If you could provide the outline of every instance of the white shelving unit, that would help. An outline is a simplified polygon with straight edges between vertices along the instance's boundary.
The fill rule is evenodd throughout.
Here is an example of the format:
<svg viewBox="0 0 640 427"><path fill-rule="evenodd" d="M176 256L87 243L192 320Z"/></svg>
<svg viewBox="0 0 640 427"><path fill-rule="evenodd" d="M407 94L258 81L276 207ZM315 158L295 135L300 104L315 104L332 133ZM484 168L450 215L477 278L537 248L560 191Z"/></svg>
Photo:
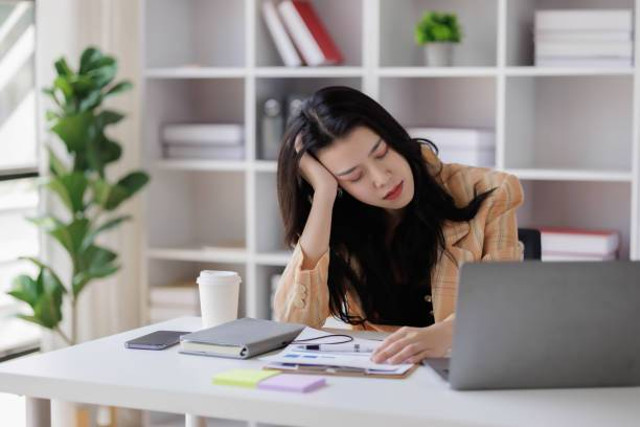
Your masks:
<svg viewBox="0 0 640 427"><path fill-rule="evenodd" d="M378 100L405 126L454 127L483 127L497 132L496 166L522 178L527 201L519 213L520 226L552 225L618 229L622 236L621 258L640 259L639 204L640 160L639 137L640 69L540 68L532 66L532 27L535 9L566 8L629 8L639 10L635 0L318 0L312 1L346 57L345 66L284 68L261 17L261 0L144 0L141 5L144 63L141 79L143 87L144 166L152 172L152 182L146 194L146 234L142 261L145 273L144 302L149 288L196 276L202 268L229 268L240 272L243 280L241 315L268 318L270 314L270 276L281 271L290 255L282 243L282 228L276 197L276 162L259 159L259 109L265 99L295 93L309 94L325 85L341 84L356 87ZM246 127L245 161L189 160L162 160L158 129L163 122L240 122ZM454 68L429 68L422 66L423 53L412 40L415 21L428 9L457 12L466 36L456 52Z"/></svg>

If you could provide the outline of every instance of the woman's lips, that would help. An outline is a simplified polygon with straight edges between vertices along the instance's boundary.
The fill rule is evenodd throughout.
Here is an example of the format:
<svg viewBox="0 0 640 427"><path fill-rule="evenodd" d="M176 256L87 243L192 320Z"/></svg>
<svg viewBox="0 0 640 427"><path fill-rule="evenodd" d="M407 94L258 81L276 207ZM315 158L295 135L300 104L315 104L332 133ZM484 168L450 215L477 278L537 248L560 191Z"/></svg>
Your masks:
<svg viewBox="0 0 640 427"><path fill-rule="evenodd" d="M402 192L403 186L403 181L401 181L401 182L386 194L384 198L386 200L394 200L398 198Z"/></svg>

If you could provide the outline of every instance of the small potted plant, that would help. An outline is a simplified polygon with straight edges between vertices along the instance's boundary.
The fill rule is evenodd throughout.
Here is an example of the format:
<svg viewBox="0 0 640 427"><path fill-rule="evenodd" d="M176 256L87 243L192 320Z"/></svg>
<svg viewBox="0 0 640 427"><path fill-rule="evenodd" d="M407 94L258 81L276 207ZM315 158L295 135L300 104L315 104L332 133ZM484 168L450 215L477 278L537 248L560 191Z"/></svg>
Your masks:
<svg viewBox="0 0 640 427"><path fill-rule="evenodd" d="M462 37L461 29L455 13L444 13L432 11L427 11L416 25L414 34L416 43L425 46L425 56L426 64L430 66L452 66L453 50L454 45L460 42Z"/></svg>

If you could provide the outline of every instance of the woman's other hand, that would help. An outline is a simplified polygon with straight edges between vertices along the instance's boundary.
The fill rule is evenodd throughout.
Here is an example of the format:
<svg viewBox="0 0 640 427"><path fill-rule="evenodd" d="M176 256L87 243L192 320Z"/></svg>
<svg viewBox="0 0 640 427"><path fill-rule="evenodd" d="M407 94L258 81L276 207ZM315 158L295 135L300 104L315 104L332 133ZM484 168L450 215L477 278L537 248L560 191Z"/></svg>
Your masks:
<svg viewBox="0 0 640 427"><path fill-rule="evenodd" d="M337 194L338 186L337 179L317 160L308 153L305 152L301 157L299 166L300 172L303 177L313 188L315 192L321 192L325 194L334 196ZM299 134L295 140L295 146L296 152L300 152L302 145L301 137Z"/></svg>
<svg viewBox="0 0 640 427"><path fill-rule="evenodd" d="M387 337L372 355L371 360L377 363L382 363L387 362L392 364L405 363L418 363L425 358L443 357L447 356L452 345L452 338L453 334L454 320L450 319L439 322L427 327L403 327Z"/></svg>

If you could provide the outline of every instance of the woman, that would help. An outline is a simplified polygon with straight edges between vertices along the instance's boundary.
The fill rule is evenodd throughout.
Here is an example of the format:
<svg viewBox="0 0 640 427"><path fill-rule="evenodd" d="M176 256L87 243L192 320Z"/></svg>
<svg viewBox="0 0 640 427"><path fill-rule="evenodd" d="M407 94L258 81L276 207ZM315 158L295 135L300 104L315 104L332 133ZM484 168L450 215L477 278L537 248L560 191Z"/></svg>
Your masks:
<svg viewBox="0 0 640 427"><path fill-rule="evenodd" d="M404 128L379 104L359 91L345 87L328 87L318 91L306 101L299 115L292 119L284 138L278 164L278 194L287 243L295 247L293 256L285 270L275 296L274 307L277 320L321 327L328 316L334 316L356 328L393 332L371 357L375 362L416 363L426 357L441 357L447 354L451 346L459 268L464 261L522 260L522 249L518 241L515 210L523 201L522 189L516 177L501 172L440 162L434 145L428 141L411 139Z"/></svg>

